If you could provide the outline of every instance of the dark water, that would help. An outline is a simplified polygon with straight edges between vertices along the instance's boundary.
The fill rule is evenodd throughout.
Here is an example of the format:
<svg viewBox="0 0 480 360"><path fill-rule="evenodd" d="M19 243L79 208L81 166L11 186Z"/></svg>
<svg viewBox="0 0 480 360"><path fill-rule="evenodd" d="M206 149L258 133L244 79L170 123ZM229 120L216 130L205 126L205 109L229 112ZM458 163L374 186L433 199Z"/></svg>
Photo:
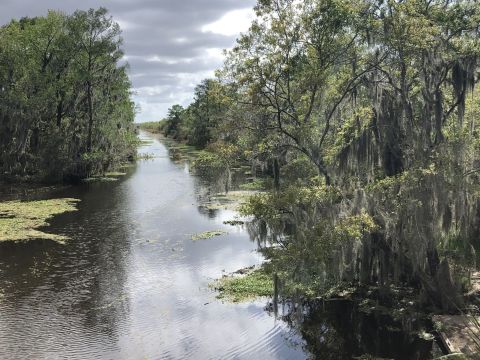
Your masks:
<svg viewBox="0 0 480 360"><path fill-rule="evenodd" d="M401 359L426 359L432 357L432 341L421 340L417 334L424 325L415 319L402 323L384 314L361 314L350 302L328 302L306 316L304 310L282 305L278 317L269 312L268 299L244 304L221 303L208 285L214 278L263 261L245 229L224 225L222 221L235 219L236 213L227 209L208 211L201 206L203 199L221 189L212 189L212 176L200 177L190 175L187 162L172 160L166 147L154 138L152 144L143 147L140 151L155 155L153 159L139 162L120 182L88 184L43 192L39 195L25 194L21 198L75 197L82 200L78 212L61 215L53 220L50 231L68 235L72 238L65 246L46 241L0 244L0 359L303 359L310 357L321 359L347 359L364 354ZM218 229L227 231L228 235L201 241L191 241L191 234Z"/></svg>
<svg viewBox="0 0 480 360"><path fill-rule="evenodd" d="M367 359L398 359L413 360L432 359L444 355L433 339L428 339L421 335L423 331L431 329L431 325L424 314L408 314L392 316L392 310L379 306L377 310L367 311L359 311L357 302L342 299L317 304L315 311L310 312L308 316L303 317L301 322L297 326L305 340L307 350L314 354L316 359L351 359L363 356ZM370 358L365 356L370 354Z"/></svg>
<svg viewBox="0 0 480 360"><path fill-rule="evenodd" d="M238 305L223 303L215 299L216 294L207 286L212 279L246 266L259 263L261 258L245 230L223 224L223 220L231 220L236 215L231 211L206 212L199 208L198 198L206 192L202 179L191 176L185 163L172 162L164 145L156 140L141 150L157 157L140 163L121 182L92 184L42 194L42 197L77 197L81 199L78 212L59 216L52 222L52 231L69 235L72 239L64 246L49 242L32 242L25 244L1 244L0 249L0 359L302 359L306 357L299 338L287 325L264 310L267 300ZM228 235L201 241L191 241L191 234L216 229L228 231Z"/></svg>

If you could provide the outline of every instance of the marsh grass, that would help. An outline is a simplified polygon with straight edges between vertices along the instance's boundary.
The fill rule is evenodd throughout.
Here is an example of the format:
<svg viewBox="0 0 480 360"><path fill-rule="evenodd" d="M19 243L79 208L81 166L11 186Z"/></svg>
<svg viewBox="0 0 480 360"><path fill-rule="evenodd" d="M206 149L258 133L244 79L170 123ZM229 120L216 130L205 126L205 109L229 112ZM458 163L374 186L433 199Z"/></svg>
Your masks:
<svg viewBox="0 0 480 360"><path fill-rule="evenodd" d="M0 202L0 242L5 241L21 241L37 239L44 239L56 241L62 243L69 238L61 235L52 234L37 230L40 228L49 225L48 220L56 215L77 210L76 205L81 200L69 198L56 199L24 202L16 201Z"/></svg>

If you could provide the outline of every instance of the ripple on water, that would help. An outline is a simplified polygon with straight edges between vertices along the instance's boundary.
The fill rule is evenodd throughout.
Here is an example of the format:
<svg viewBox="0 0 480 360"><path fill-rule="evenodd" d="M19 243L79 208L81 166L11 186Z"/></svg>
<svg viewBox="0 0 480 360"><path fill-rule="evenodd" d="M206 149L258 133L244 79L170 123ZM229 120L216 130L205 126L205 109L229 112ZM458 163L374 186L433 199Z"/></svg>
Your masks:
<svg viewBox="0 0 480 360"><path fill-rule="evenodd" d="M66 245L35 243L10 247L6 252L0 246L0 359L7 359L228 359L292 359L305 357L302 351L287 347L285 328L263 310L264 302L238 305L224 304L215 299L215 293L208 289L208 281L222 275L222 270L229 272L257 263L261 260L244 229L224 226L223 221L235 215L230 211L202 212L198 209L197 196L201 191L205 195L204 181L185 172L185 167L169 160L167 149L155 139L152 144L144 147L142 151L155 154L155 159L142 162L123 180L113 184L92 184L68 189L54 196L82 198L78 213L61 215L53 221L50 229L72 237ZM194 242L190 240L192 234L217 228L229 231L229 236Z"/></svg>

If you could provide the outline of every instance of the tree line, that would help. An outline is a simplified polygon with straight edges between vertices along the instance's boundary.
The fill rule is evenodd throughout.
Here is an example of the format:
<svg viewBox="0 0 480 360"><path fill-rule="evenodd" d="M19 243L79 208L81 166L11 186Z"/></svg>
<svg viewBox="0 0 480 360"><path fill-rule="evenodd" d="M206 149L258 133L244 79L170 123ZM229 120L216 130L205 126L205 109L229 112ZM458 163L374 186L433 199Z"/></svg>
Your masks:
<svg viewBox="0 0 480 360"><path fill-rule="evenodd" d="M122 41L120 28L108 14L105 8L77 11L70 16L56 11L50 11L47 16L14 20L0 28L0 177L6 179L21 179L47 181L76 180L114 168L135 155L136 138L133 129L135 108L131 98L131 86L127 73L126 65L122 64Z"/></svg>
<svg viewBox="0 0 480 360"><path fill-rule="evenodd" d="M249 229L258 239L276 245L265 249L268 271L277 274L285 293L303 296L319 296L338 284L378 285L386 291L393 285L411 285L418 289L426 303L442 309L457 309L462 306L461 292L469 288L469 271L475 268L480 225L479 190L480 136L479 132L478 77L480 6L477 2L454 0L304 0L259 0L255 8L257 15L248 32L240 36L235 47L227 54L224 67L218 70L216 78L203 81L196 89L194 101L185 109L178 105L172 107L166 119L158 125L165 134L211 151L210 158L229 157L249 162L275 179L271 191L252 197L243 212L256 217Z"/></svg>

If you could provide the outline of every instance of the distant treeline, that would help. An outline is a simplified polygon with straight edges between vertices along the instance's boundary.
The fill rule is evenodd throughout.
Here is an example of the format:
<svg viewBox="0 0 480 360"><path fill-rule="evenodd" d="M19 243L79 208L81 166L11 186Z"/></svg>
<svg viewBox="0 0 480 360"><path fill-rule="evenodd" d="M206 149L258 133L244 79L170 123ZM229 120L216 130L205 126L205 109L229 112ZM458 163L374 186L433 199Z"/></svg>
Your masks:
<svg viewBox="0 0 480 360"><path fill-rule="evenodd" d="M151 122L139 124L141 128L154 132L158 132L179 141L185 142L193 146L200 148L204 148L210 143L214 142L224 135L220 129L227 112L230 108L230 104L231 99L228 92L228 87L224 86L220 81L213 79L206 79L196 86L194 94L194 100L189 106L185 108L180 105L173 105L169 110L166 118L159 122Z"/></svg>
<svg viewBox="0 0 480 360"><path fill-rule="evenodd" d="M122 57L120 29L104 8L96 10L77 11L71 15L50 11L46 17L26 18L12 21L0 29L0 178L14 178L55 181L77 179L105 171L134 156L136 139L133 131L134 105L130 97L131 85L126 72L126 67L120 63Z"/></svg>

